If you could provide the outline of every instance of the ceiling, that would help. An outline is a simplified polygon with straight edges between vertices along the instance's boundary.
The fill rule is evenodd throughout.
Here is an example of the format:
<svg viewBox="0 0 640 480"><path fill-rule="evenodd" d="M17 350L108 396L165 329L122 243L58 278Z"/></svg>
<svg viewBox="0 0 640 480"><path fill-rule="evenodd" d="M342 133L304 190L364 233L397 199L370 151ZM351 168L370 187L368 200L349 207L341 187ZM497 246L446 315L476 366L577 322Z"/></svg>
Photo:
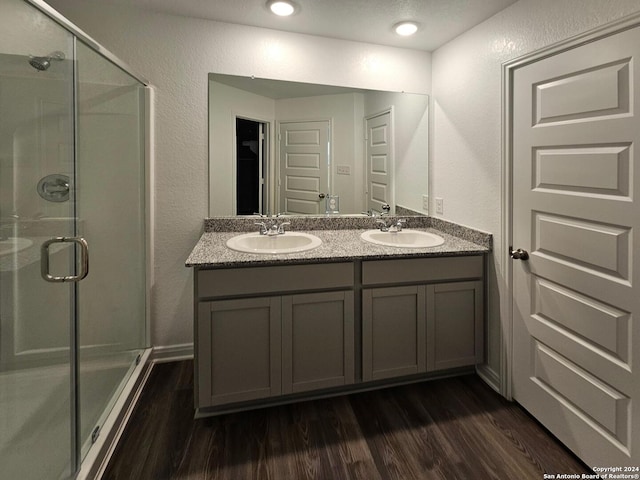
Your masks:
<svg viewBox="0 0 640 480"><path fill-rule="evenodd" d="M353 88L314 84L284 81L259 78L247 77L210 73L209 79L217 82L265 97L273 99L284 99L348 93L366 93L367 90Z"/></svg>
<svg viewBox="0 0 640 480"><path fill-rule="evenodd" d="M268 10L266 0L110 0L111 3L132 5L147 10L232 23L362 42L421 50L432 51L518 0L294 0L299 9L292 17L277 17ZM401 20L412 20L419 23L421 29L411 37L400 37L393 32L392 26Z"/></svg>

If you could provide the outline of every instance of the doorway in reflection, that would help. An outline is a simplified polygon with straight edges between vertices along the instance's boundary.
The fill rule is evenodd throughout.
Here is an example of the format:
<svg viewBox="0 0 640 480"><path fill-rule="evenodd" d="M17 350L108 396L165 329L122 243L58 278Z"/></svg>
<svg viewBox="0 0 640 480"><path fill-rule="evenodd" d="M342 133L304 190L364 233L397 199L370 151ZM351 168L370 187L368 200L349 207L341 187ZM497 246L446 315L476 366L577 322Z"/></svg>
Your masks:
<svg viewBox="0 0 640 480"><path fill-rule="evenodd" d="M268 124L254 120L236 117L236 214L241 215L251 215L255 213L266 214L268 209L268 194L264 177L268 171L268 150L266 146L265 134L268 128Z"/></svg>

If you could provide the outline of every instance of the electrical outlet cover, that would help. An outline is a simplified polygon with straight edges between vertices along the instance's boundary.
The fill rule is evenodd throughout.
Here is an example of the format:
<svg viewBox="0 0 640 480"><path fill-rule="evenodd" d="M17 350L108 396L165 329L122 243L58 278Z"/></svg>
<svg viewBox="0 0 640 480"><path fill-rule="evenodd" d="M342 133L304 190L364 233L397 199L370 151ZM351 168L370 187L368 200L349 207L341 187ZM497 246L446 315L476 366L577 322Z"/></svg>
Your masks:
<svg viewBox="0 0 640 480"><path fill-rule="evenodd" d="M350 166L348 165L337 165L336 171L337 169L337 174L342 175L350 175Z"/></svg>

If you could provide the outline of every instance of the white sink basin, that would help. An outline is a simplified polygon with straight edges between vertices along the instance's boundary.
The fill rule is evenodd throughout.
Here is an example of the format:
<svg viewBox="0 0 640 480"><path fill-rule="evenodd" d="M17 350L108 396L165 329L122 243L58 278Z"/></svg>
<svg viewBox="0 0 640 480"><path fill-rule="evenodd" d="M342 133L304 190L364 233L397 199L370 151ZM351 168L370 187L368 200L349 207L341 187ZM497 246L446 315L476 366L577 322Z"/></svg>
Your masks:
<svg viewBox="0 0 640 480"><path fill-rule="evenodd" d="M286 232L285 234L277 235L261 235L258 233L252 233L244 234L233 237L226 242L227 247L233 250L249 253L262 254L283 254L307 251L315 248L321 245L322 241L317 237L313 235L301 232Z"/></svg>
<svg viewBox="0 0 640 480"><path fill-rule="evenodd" d="M0 256L9 254L16 253L30 247L33 243L31 239L16 237L10 237L4 240L0 240Z"/></svg>
<svg viewBox="0 0 640 480"><path fill-rule="evenodd" d="M367 230L360 235L363 241L379 245L406 248L421 248L438 246L444 244L444 239L438 235L431 233L422 231L405 229L399 232L383 232L379 230Z"/></svg>

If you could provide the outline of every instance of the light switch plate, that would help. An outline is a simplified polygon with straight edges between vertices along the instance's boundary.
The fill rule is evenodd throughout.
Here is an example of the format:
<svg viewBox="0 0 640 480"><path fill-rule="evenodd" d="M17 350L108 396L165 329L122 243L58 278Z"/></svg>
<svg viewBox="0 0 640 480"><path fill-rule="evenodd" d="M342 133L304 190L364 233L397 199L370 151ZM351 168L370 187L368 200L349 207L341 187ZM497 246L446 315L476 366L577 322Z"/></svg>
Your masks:
<svg viewBox="0 0 640 480"><path fill-rule="evenodd" d="M443 214L443 199L438 197L437 196L435 200L436 204L436 214Z"/></svg>
<svg viewBox="0 0 640 480"><path fill-rule="evenodd" d="M428 195L422 195L422 208L423 210L428 212Z"/></svg>
<svg viewBox="0 0 640 480"><path fill-rule="evenodd" d="M337 165L337 174L342 175L350 175L350 166L348 165Z"/></svg>

